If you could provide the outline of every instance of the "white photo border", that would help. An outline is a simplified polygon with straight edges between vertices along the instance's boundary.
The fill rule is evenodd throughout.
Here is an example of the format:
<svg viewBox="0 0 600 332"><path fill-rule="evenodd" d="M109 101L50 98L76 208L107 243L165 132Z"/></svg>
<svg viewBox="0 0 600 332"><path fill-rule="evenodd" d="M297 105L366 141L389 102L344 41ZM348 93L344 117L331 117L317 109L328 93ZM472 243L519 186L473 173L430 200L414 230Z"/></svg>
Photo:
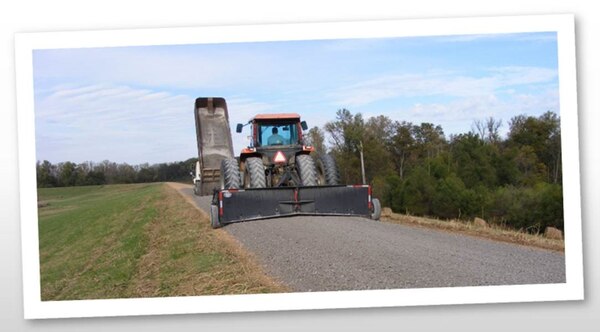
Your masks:
<svg viewBox="0 0 600 332"><path fill-rule="evenodd" d="M577 100L576 85L575 23L573 14L548 15L367 21L320 23L304 23L117 30L26 33L15 34L15 48L18 126L20 198L24 309L25 319L141 315L321 309L494 303L582 300L584 295ZM557 32L558 46L560 110L562 137L566 283L553 284L378 290L247 295L233 295L63 301L41 301L37 203L33 66L32 55L34 50L46 49L247 42L401 37L515 33L525 32Z"/></svg>

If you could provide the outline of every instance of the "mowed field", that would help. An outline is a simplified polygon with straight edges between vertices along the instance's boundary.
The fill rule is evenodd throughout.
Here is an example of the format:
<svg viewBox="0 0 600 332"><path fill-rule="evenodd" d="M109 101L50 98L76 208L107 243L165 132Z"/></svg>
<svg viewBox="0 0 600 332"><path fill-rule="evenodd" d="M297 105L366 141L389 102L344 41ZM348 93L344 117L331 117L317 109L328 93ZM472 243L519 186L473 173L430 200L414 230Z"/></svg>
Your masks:
<svg viewBox="0 0 600 332"><path fill-rule="evenodd" d="M165 184L134 184L38 189L39 235L41 279L41 296L43 301L55 300L95 299L226 294L242 294L284 292L287 288L275 280L267 276L252 256L241 249L240 244L223 230L211 230L206 213L192 207L172 188Z"/></svg>

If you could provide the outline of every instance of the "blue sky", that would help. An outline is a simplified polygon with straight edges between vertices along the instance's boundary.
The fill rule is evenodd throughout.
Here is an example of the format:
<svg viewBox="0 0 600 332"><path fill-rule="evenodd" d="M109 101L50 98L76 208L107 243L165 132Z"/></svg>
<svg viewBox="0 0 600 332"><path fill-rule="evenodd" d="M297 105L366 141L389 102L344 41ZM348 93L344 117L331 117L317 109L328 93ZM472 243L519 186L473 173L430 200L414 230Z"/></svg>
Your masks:
<svg viewBox="0 0 600 332"><path fill-rule="evenodd" d="M509 119L518 114L539 115L549 110L559 114L557 41L555 32L538 33L281 42L275 42L37 50L33 53L37 159L55 163L68 160L76 162L108 160L133 164L178 161L197 156L193 109L195 97L219 96L227 99L233 130L237 122L245 122L258 113L298 112L312 126L320 126L334 119L337 109L346 108L353 113L362 113L366 118L382 114L399 121L428 122L441 125L446 135L468 132L474 121L492 117L503 120L502 133L507 132ZM232 133L236 155L247 142L246 134Z"/></svg>

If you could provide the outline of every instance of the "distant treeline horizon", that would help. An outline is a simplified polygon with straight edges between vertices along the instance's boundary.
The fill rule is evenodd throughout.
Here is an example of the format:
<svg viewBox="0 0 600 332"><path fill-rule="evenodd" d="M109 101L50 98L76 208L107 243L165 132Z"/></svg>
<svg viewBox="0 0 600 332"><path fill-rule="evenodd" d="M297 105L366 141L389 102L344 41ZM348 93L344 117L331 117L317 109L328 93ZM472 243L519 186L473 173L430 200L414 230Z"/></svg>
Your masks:
<svg viewBox="0 0 600 332"><path fill-rule="evenodd" d="M195 164L198 158L190 158L184 161L169 162L152 164L146 163L131 165L127 163L118 163L107 160L100 162L87 161L82 163L76 163L68 161L54 164L46 160L37 162L36 166L37 172L37 186L41 188L94 185L140 183L175 181L191 180L190 172L195 168Z"/></svg>

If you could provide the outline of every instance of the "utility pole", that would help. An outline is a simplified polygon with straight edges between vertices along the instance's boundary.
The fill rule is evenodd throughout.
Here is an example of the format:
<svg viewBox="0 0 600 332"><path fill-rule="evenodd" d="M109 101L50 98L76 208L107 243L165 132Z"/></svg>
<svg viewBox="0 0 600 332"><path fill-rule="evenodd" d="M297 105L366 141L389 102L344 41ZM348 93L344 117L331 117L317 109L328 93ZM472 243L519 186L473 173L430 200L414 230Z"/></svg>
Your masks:
<svg viewBox="0 0 600 332"><path fill-rule="evenodd" d="M359 141L360 155L361 164L362 182L363 185L366 184L365 173L364 163L363 150L363 146L362 141Z"/></svg>

